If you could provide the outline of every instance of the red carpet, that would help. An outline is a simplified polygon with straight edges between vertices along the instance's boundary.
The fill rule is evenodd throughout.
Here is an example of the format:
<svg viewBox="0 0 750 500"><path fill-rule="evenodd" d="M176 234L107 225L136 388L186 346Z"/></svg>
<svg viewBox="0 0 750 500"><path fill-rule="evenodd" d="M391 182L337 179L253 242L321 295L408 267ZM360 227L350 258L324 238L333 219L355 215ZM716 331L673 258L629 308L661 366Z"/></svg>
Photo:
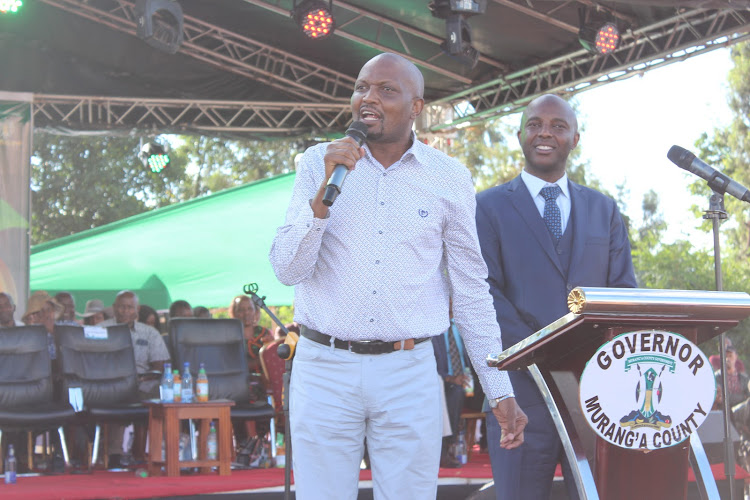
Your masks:
<svg viewBox="0 0 750 500"><path fill-rule="evenodd" d="M132 472L120 472L98 471L92 474L74 474L32 477L19 477L16 485L7 485L0 483L0 500L61 500L134 499L203 494L284 486L284 469L255 469L253 470L236 470L229 476L208 475L204 476L192 475L184 475L178 478L158 477L139 478ZM439 478L485 479L491 481L492 474L487 454L474 453L471 462L459 469L440 469ZM712 467L716 479L723 479L723 465L717 464ZM738 467L736 478L741 479L750 477L746 472ZM371 471L361 471L360 480L371 480ZM690 481L695 481L691 470L689 474Z"/></svg>
<svg viewBox="0 0 750 500"><path fill-rule="evenodd" d="M205 475L184 475L178 478L158 477L139 478L132 472L119 472L97 471L92 474L76 474L30 477L19 477L16 485L7 485L0 483L0 500L82 500L105 499L133 499L213 493L274 487L284 487L284 468L278 469L233 470L231 476ZM472 462L459 469L440 469L440 477L483 478L490 480L491 474L488 455L476 453L473 457ZM361 472L360 480L371 480L371 472L367 470Z"/></svg>

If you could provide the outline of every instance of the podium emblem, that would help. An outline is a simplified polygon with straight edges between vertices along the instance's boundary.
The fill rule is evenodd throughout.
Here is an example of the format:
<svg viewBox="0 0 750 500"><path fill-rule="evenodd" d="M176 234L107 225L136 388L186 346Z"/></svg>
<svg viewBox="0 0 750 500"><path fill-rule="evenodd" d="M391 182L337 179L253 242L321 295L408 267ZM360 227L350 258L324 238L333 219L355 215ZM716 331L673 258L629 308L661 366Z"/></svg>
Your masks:
<svg viewBox="0 0 750 500"><path fill-rule="evenodd" d="M706 356L697 346L681 335L665 331L645 330L621 334L600 347L587 364L581 377L580 390L581 409L588 423L599 437L621 448L654 450L676 445L690 437L705 419L713 404L716 392L713 370Z"/></svg>

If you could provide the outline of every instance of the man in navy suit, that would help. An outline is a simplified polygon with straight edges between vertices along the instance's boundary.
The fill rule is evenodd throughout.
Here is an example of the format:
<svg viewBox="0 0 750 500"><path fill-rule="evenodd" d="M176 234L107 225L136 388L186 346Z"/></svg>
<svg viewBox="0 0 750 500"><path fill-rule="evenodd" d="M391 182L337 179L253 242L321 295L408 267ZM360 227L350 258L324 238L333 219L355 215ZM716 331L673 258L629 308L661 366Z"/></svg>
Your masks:
<svg viewBox="0 0 750 500"><path fill-rule="evenodd" d="M509 347L569 312L566 301L568 293L576 286L603 287L636 287L627 232L615 202L601 193L569 181L566 174L567 157L579 140L577 120L574 112L567 102L554 95L544 95L532 101L524 112L518 136L525 158L525 166L521 174L510 182L481 192L477 197L477 227L482 253L489 270L488 280L502 334L503 346ZM494 418L488 418L488 443L498 499L549 499L555 467L559 461L563 461L563 471L569 471L559 437L539 391L526 370L509 372L518 403L529 417L525 443L517 449L504 450L499 447L500 430ZM566 481L571 498L577 498L572 481Z"/></svg>

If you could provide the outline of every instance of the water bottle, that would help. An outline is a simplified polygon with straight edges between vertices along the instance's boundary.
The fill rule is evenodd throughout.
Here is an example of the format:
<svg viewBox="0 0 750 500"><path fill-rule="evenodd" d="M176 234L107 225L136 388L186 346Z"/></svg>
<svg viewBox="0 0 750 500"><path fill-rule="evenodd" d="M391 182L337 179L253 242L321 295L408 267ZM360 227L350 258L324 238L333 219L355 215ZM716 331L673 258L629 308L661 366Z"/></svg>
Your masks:
<svg viewBox="0 0 750 500"><path fill-rule="evenodd" d="M174 403L173 380L171 367L171 363L165 363L163 375L161 380L160 389L161 402L166 403Z"/></svg>
<svg viewBox="0 0 750 500"><path fill-rule="evenodd" d="M208 381L207 376L205 371L205 367L203 363L201 363L198 375L196 381L196 398L197 402L207 402L209 398L209 394Z"/></svg>
<svg viewBox="0 0 750 500"><path fill-rule="evenodd" d="M173 394L174 402L178 403L182 402L182 388L181 377L178 369L173 370Z"/></svg>
<svg viewBox="0 0 750 500"><path fill-rule="evenodd" d="M16 484L16 477L17 465L14 448L12 444L9 444L8 449L8 455L6 459L5 466L5 475L4 479L6 484Z"/></svg>
<svg viewBox="0 0 750 500"><path fill-rule="evenodd" d="M215 426L214 421L211 421L210 426L209 433L207 439L207 460L217 460L218 450L217 434Z"/></svg>
<svg viewBox="0 0 750 500"><path fill-rule="evenodd" d="M472 372L470 367L464 367L464 374L468 379L467 383L464 387L466 397L474 397L474 381Z"/></svg>
<svg viewBox="0 0 750 500"><path fill-rule="evenodd" d="M182 403L193 403L193 389L192 378L190 372L190 366L189 362L184 362L184 366L182 378Z"/></svg>
<svg viewBox="0 0 750 500"><path fill-rule="evenodd" d="M467 448L464 429L459 432L458 443L456 453L456 457L459 462L463 465L467 464L468 459Z"/></svg>

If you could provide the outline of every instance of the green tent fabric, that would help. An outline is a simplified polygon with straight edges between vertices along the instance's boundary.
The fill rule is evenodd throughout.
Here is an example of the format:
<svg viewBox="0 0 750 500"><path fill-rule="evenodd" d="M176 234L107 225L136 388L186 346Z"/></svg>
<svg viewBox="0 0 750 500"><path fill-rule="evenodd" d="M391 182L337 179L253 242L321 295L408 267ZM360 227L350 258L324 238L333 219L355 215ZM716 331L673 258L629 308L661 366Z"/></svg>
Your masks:
<svg viewBox="0 0 750 500"><path fill-rule="evenodd" d="M292 305L293 288L282 285L275 277L268 259L269 250L277 228L282 224L292 192L294 177L292 173L230 189L211 195L155 210L97 228L35 246L31 249L30 268L30 290L47 290L52 296L59 291L70 291L74 296L78 310L82 311L87 300L97 298L110 305L119 291L128 289L138 293L141 303L160 309L168 308L172 301L184 298L194 306L227 307L234 296L241 294L246 283L258 283L258 295L265 296L267 305Z"/></svg>

